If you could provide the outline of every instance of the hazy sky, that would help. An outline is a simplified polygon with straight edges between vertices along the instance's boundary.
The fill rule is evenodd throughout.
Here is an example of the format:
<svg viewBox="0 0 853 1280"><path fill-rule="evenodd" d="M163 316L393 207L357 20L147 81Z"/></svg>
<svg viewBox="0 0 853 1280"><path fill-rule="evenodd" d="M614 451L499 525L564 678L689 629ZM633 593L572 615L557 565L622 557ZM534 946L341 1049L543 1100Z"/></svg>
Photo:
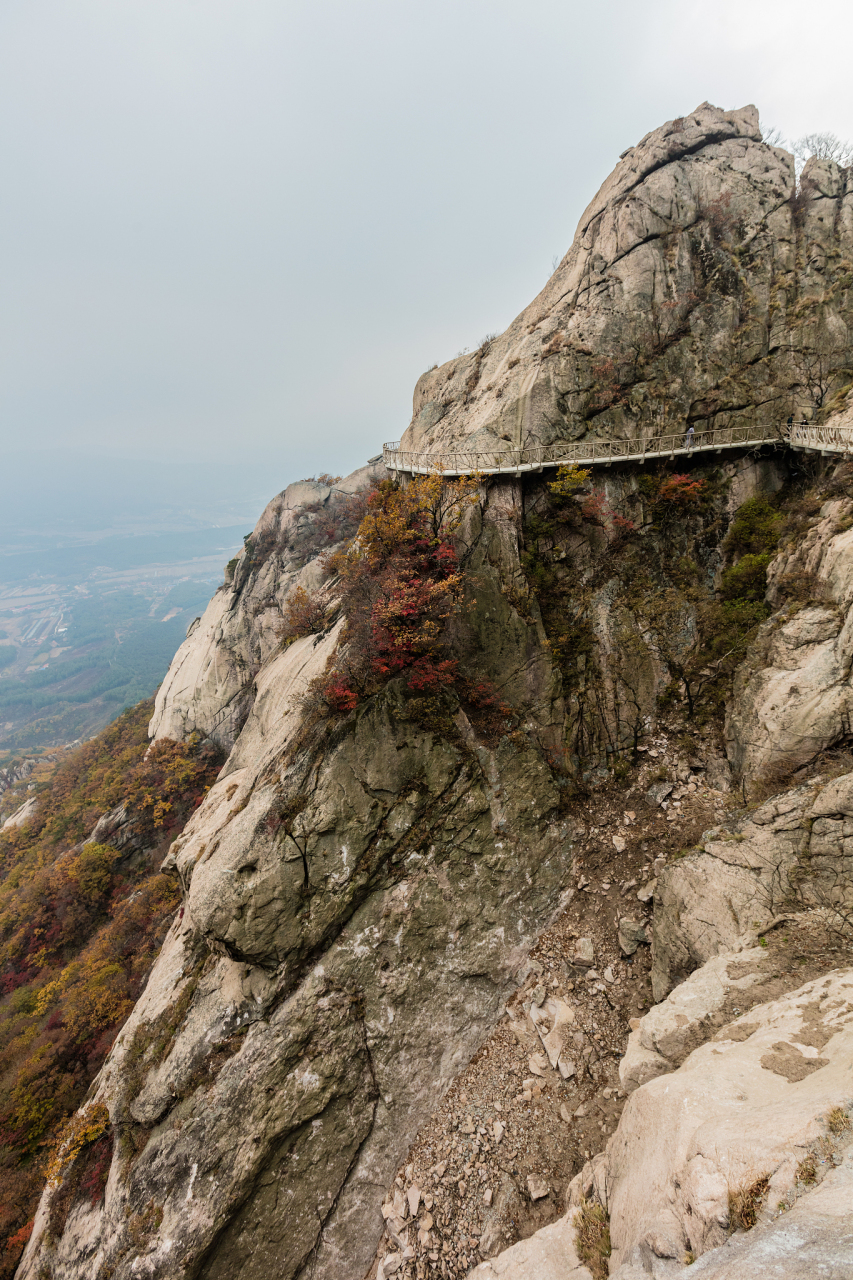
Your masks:
<svg viewBox="0 0 853 1280"><path fill-rule="evenodd" d="M405 429L418 374L505 325L535 295L570 242L580 213L625 148L651 129L707 100L729 109L751 102L789 137L824 128L853 137L850 67L853 6L840 0L718 0L703 4L672 0L250 0L4 0L0 8L0 431L5 455L108 457L194 461L261 477L269 493L314 470L349 470Z"/></svg>

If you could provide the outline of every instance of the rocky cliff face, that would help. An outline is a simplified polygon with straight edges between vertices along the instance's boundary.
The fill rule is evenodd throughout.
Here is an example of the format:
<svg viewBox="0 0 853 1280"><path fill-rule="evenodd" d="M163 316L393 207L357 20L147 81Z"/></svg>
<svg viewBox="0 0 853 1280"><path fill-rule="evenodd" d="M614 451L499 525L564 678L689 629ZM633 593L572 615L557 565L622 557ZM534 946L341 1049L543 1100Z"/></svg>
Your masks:
<svg viewBox="0 0 853 1280"><path fill-rule="evenodd" d="M506 1002L528 977L535 939L588 884L575 865L581 841L596 831L599 787L637 786L678 825L696 790L690 770L704 772L718 799L734 771L744 790L774 767L800 768L847 733L847 475L805 519L807 539L743 554L761 519L771 527L803 494L805 481L783 451L697 462L686 478L622 468L561 493L550 476L483 484L460 530L463 607L452 626L453 662L500 695L503 720L496 730L453 692L425 712L398 677L316 732L308 693L346 639L345 620L335 613L336 571L320 554L352 537L346 498L385 475L376 464L335 483L302 482L275 498L176 658L157 699L152 736L181 738L198 731L230 749L225 767L164 864L180 878L184 902L138 1003L57 1158L19 1273L22 1280L145 1276L363 1280L383 1229L382 1201L419 1128L504 1014ZM779 425L792 410L824 413L843 380L853 219L850 172L814 162L796 191L791 157L760 142L754 108L726 114L706 105L650 135L623 158L582 219L573 246L544 291L502 337L419 380L408 448L481 450L585 435L647 437L669 423ZM718 1063L708 1036L734 1020L730 1001L753 984L725 964L785 917L849 911L848 786L826 778L788 787L749 816L713 826L690 850L669 847L640 901L654 900L654 927L620 910L606 926L628 956L652 933L654 997L670 1001L636 1030L624 1063L623 1088L636 1090L605 1156L578 1175L573 1200L594 1195L612 1219L616 1267L671 1266L722 1243L725 1169L700 1164L719 1137L668 1121L665 1077L685 1100ZM840 1106L848 1032L840 978L828 996L786 987L753 1027L732 1026L726 1121L758 1106L765 1055L788 1062L804 1016L827 1045L827 1074L776 1135L786 1151L807 1147L831 1095ZM481 1275L586 1277L571 1215L498 1259ZM387 1275L464 1275L424 1224L405 1232ZM76 1195L88 1134L110 1128L115 1148L103 1200ZM281 614L297 587L322 591L328 607L309 634L282 645ZM644 1202L631 1152L659 1142L653 1196ZM651 765L662 722L681 752L674 776ZM634 811L598 855L603 866L624 850ZM686 1169L698 1188L666 1208ZM748 1096L735 1097L734 1077L756 1071ZM743 656L729 704L724 744L720 708ZM532 1037L552 1005L543 986ZM733 517L749 509L750 521L732 542Z"/></svg>
<svg viewBox="0 0 853 1280"><path fill-rule="evenodd" d="M831 484L814 487L798 525L768 568L768 599L778 607L765 625L749 662L739 674L736 691L726 724L730 756L739 772L749 777L802 767L820 753L851 738L853 707L850 672L853 655L853 586L851 582L853 505L849 495L849 470L845 465L835 474ZM783 599L786 584L798 584L797 599L792 603ZM832 424L849 425L850 410L830 418Z"/></svg>
<svg viewBox="0 0 853 1280"><path fill-rule="evenodd" d="M851 319L850 273L853 250L853 189L850 174L827 161L811 161L797 190L792 156L761 142L756 108L724 113L705 103L689 116L666 124L629 149L581 218L572 246L541 293L502 334L473 352L422 375L415 391L413 417L401 444L404 449L485 452L536 443L592 438L643 439L690 422L698 431L737 424L772 431L793 414L811 416L842 386Z"/></svg>
<svg viewBox="0 0 853 1280"><path fill-rule="evenodd" d="M705 962L634 1026L619 1073L629 1097L614 1136L571 1182L567 1216L474 1271L476 1279L586 1280L592 1273L630 1280L695 1275L755 1280L846 1273L853 1244L848 1207L853 1175L853 1079L849 1065L853 1032L853 972L849 966L849 939L839 927L849 910L853 885L845 833L853 773L781 794L741 822L707 833L705 851L668 863L657 880L653 945L659 974L679 953L688 932ZM610 1249L583 1251L579 1219L594 1205L608 1225ZM827 872L834 883L820 908L812 905ZM752 880L750 907L737 885L741 875ZM799 876L792 871L791 852L802 859ZM805 967L821 975L801 985ZM775 889L779 900L767 910Z"/></svg>
<svg viewBox="0 0 853 1280"><path fill-rule="evenodd" d="M348 730L319 756L289 749L300 718L297 695L334 649L336 632L300 640L269 660L257 680L255 701L222 777L169 855L186 889L185 905L135 1011L100 1078L97 1094L122 1135L104 1205L74 1207L59 1240L51 1240L47 1203L21 1274L50 1260L53 1275L77 1275L83 1262L93 1273L171 1275L181 1269L203 1275L357 1276L367 1268L381 1225L378 1196L421 1121L499 1015L539 930L556 912L569 885L573 826L561 813L560 793L535 738L537 728L547 731L556 688L537 626L518 617L501 591L493 569L517 572L517 539L512 490L485 506L469 571L484 656L505 689L522 691L532 711L528 732L489 748L459 713L459 738L454 744L410 722L393 687L358 714Z"/></svg>
<svg viewBox="0 0 853 1280"><path fill-rule="evenodd" d="M255 699L254 679L268 658L278 649L283 601L294 587L316 588L322 580L318 552L331 550L342 537L354 531L346 529L345 500L386 473L381 465L374 462L343 479L328 477L331 482L304 481L293 484L269 502L239 557L226 570L226 581L214 594L203 616L192 624L157 695L151 726L151 737L183 740L195 731L231 749Z"/></svg>
<svg viewBox="0 0 853 1280"><path fill-rule="evenodd" d="M725 1023L674 1072L644 1085L629 1098L616 1135L571 1184L571 1208L566 1218L475 1270L476 1280L587 1280L591 1273L578 1256L574 1220L590 1202L606 1206L610 1225L609 1275L619 1280L696 1275L741 1280L845 1274L853 1247L848 1201L853 1187L853 1150L849 1117L853 974L848 968Z"/></svg>

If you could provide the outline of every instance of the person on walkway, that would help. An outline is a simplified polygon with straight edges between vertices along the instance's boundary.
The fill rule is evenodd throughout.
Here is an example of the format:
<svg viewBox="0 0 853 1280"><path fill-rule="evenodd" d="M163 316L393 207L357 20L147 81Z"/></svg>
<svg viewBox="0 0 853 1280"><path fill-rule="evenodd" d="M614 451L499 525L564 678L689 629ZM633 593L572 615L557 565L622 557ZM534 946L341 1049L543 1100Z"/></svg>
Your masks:
<svg viewBox="0 0 853 1280"><path fill-rule="evenodd" d="M694 442L694 428L692 424L688 428L685 438L685 446L688 451L692 449Z"/></svg>

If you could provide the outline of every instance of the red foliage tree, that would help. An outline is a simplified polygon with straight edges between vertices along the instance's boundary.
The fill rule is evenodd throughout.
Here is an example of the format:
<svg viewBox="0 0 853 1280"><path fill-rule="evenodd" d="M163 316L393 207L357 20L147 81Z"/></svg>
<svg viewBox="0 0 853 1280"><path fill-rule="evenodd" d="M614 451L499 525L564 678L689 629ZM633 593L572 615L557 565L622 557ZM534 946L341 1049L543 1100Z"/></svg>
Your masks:
<svg viewBox="0 0 853 1280"><path fill-rule="evenodd" d="M695 478L685 474L673 474L660 482L657 493L657 501L684 508L697 504L703 496L706 485L705 479Z"/></svg>
<svg viewBox="0 0 853 1280"><path fill-rule="evenodd" d="M476 480L462 480L448 485L438 477L415 478L404 490L387 481L369 497L366 513L351 549L329 566L340 573L339 592L346 623L339 649L327 673L314 686L334 714L352 711L361 698L375 691L390 678L402 675L412 692L434 692L455 684L459 663L446 651L445 634L447 621L458 611L462 596L462 581L457 552L452 539L466 508L476 501Z"/></svg>

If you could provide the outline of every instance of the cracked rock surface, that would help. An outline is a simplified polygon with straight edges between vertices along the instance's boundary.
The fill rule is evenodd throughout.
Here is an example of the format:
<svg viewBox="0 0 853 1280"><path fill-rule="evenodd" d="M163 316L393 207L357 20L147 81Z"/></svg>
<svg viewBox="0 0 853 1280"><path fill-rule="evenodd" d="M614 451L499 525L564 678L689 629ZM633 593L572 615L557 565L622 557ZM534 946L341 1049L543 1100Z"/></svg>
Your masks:
<svg viewBox="0 0 853 1280"><path fill-rule="evenodd" d="M726 723L727 750L734 766L751 779L766 771L786 767L790 772L822 751L849 737L853 703L850 674L853 663L853 533L853 504L848 497L831 497L822 503L816 518L806 532L780 551L768 568L768 600L778 605L783 584L797 578L809 584L805 606L783 608L764 627L751 662L739 674ZM853 419L853 403L832 419L833 424L848 427Z"/></svg>
<svg viewBox="0 0 853 1280"><path fill-rule="evenodd" d="M775 797L759 807L739 826L713 828L705 833L698 849L664 868L655 890L652 982L655 999L660 1000L692 970L713 957L752 942L786 912L820 907L842 923L853 907L853 773L832 780L818 779Z"/></svg>
<svg viewBox="0 0 853 1280"><path fill-rule="evenodd" d="M383 1227L381 1198L417 1129L496 1023L543 925L555 916L571 886L576 822L562 813L559 793L533 732L485 746L460 714L458 739L449 741L409 720L393 683L319 752L291 747L301 720L300 695L336 643L331 632L294 643L269 663L233 756L166 860L181 876L186 899L139 1001L96 1083L95 1098L108 1108L117 1137L105 1202L75 1205L59 1241L47 1232L50 1195L44 1201L19 1274L35 1277L47 1263L55 1279L105 1271L115 1277L264 1277L362 1280ZM519 681L547 737L555 683L535 625L516 618L500 591L489 587L491 566L513 557L512 494L500 493L486 514L471 572L495 642L483 641L505 688Z"/></svg>
<svg viewBox="0 0 853 1280"><path fill-rule="evenodd" d="M828 1117L839 1104L845 1113L853 1102L850 1063L853 1052L853 971L846 969L825 976L776 1001L757 1007L719 1030L711 1041L693 1051L677 1071L649 1082L630 1096L614 1139L572 1186L575 1200L592 1185L609 1210L613 1245L610 1274L627 1280L639 1266L663 1276L669 1262L683 1263L725 1243L732 1228L729 1193L765 1180L757 1225L770 1225L808 1191L797 1172L810 1151L824 1149L843 1162L848 1140L834 1143ZM833 1253L850 1230L845 1226L834 1234ZM728 1274L709 1267L708 1274ZM844 1255L836 1251L836 1265Z"/></svg>
<svg viewBox="0 0 853 1280"><path fill-rule="evenodd" d="M804 176L810 197L794 210L794 157L761 141L756 107L727 112L706 103L649 134L626 153L582 216L571 247L544 288L504 333L422 376L415 390L412 420L400 443L403 450L484 452L580 439L645 439L660 433L662 421L693 424L697 432L733 425L772 431L811 402L803 389L812 341L807 325L789 324L786 309L801 298L821 316L828 347L844 347L850 298L832 288L837 266L853 248L853 192L850 172L825 161L811 160ZM805 258L797 250L799 232L812 238L816 250Z"/></svg>
<svg viewBox="0 0 853 1280"><path fill-rule="evenodd" d="M150 731L151 737L183 740L196 731L230 750L245 723L255 696L254 678L279 646L278 631L286 598L295 587L318 589L323 579L316 551L332 549L336 517L342 501L386 475L384 467L374 462L331 484L308 481L293 483L268 503L242 552L226 573L226 581L214 594L202 617L191 625L156 696Z"/></svg>

